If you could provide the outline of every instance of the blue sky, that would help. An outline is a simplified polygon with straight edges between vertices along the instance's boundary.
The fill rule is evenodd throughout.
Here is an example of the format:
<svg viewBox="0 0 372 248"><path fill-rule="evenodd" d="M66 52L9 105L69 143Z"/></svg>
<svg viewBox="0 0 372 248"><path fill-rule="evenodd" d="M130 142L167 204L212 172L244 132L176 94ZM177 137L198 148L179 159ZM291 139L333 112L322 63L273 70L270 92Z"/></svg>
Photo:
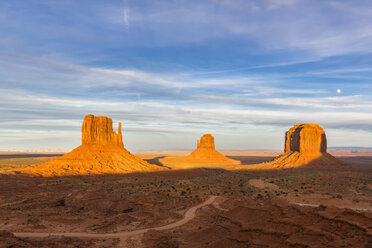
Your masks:
<svg viewBox="0 0 372 248"><path fill-rule="evenodd" d="M193 149L197 140L204 133L212 133L216 138L216 147L220 149L283 149L284 132L297 123L318 123L326 130L330 146L372 146L372 1L284 0L170 0L166 1L124 0L53 0L9 0L0 2L0 150L71 149L80 144L80 129L85 114L105 115L123 123L124 146L132 150Z"/></svg>

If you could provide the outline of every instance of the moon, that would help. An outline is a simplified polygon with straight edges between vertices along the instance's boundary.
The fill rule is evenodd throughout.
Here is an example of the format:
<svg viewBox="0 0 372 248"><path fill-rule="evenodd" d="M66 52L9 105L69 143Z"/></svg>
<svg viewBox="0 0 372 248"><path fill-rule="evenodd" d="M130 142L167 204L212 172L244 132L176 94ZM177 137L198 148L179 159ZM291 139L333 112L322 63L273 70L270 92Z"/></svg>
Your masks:
<svg viewBox="0 0 372 248"><path fill-rule="evenodd" d="M340 94L342 92L341 89L337 89L337 93Z"/></svg>

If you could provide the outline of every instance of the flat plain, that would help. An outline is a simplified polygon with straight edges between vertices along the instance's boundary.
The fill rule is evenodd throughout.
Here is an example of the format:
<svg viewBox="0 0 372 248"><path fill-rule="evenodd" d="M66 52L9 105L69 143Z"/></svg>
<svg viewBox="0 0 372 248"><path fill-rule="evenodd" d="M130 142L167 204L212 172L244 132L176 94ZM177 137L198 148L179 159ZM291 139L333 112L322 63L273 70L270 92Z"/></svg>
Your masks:
<svg viewBox="0 0 372 248"><path fill-rule="evenodd" d="M337 157L355 166L344 170L296 169L265 171L230 171L219 168L207 168L173 169L169 171L115 175L87 175L59 177L33 177L17 174L6 174L9 170L47 161L59 154L0 154L0 165L4 173L0 175L0 231L0 247L247 247L348 247L371 247L372 228L372 156L344 152ZM188 209L207 200L211 196L217 197L214 202L197 210L194 218L180 226L164 230L149 230L144 233L122 237L93 238L81 237L68 237L50 234L47 238L33 237L18 237L13 234L26 232L35 233L69 233L111 234L164 226L181 220ZM224 154L247 165L272 160L276 154L257 152L228 151ZM179 156L186 152L147 152L135 154L151 163L159 164L159 158L167 156Z"/></svg>

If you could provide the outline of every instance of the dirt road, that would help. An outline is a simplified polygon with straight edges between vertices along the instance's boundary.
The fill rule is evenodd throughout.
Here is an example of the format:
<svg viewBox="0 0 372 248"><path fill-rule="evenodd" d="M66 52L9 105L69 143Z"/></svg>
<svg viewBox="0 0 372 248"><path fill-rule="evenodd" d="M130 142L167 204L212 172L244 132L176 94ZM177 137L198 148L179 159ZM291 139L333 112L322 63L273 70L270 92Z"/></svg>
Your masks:
<svg viewBox="0 0 372 248"><path fill-rule="evenodd" d="M218 196L210 196L206 201L187 210L184 215L183 219L173 223L163 226L158 227L141 229L132 231L113 233L97 234L99 233L66 233L62 232L52 233L32 233L28 232L24 233L12 233L16 236L19 237L40 238L52 236L78 237L81 238L124 238L144 233L151 229L156 230L165 230L170 229L184 225L195 217L196 210L200 208L213 203Z"/></svg>

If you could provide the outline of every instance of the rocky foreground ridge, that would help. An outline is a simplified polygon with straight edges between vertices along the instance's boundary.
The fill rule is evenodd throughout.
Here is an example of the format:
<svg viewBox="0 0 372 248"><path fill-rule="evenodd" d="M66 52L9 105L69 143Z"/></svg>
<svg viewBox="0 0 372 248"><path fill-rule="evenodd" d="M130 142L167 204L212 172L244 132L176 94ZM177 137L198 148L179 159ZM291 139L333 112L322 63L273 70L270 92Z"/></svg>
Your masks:
<svg viewBox="0 0 372 248"><path fill-rule="evenodd" d="M197 142L197 148L190 154L184 157L167 158L160 160L166 164L170 164L175 163L180 164L184 163L191 164L222 164L220 165L227 164L240 164L240 161L235 160L228 158L222 154L215 150L214 137L210 134L204 134Z"/></svg>
<svg viewBox="0 0 372 248"><path fill-rule="evenodd" d="M60 157L53 159L46 163L27 167L17 171L22 173L45 176L56 176L82 174L126 173L139 172L145 172L161 170L165 170L166 168L151 164L133 155L124 148L121 131L121 123L119 123L118 134L113 130L112 123L112 119L102 116L87 115L84 119L82 127L82 144L70 152Z"/></svg>

